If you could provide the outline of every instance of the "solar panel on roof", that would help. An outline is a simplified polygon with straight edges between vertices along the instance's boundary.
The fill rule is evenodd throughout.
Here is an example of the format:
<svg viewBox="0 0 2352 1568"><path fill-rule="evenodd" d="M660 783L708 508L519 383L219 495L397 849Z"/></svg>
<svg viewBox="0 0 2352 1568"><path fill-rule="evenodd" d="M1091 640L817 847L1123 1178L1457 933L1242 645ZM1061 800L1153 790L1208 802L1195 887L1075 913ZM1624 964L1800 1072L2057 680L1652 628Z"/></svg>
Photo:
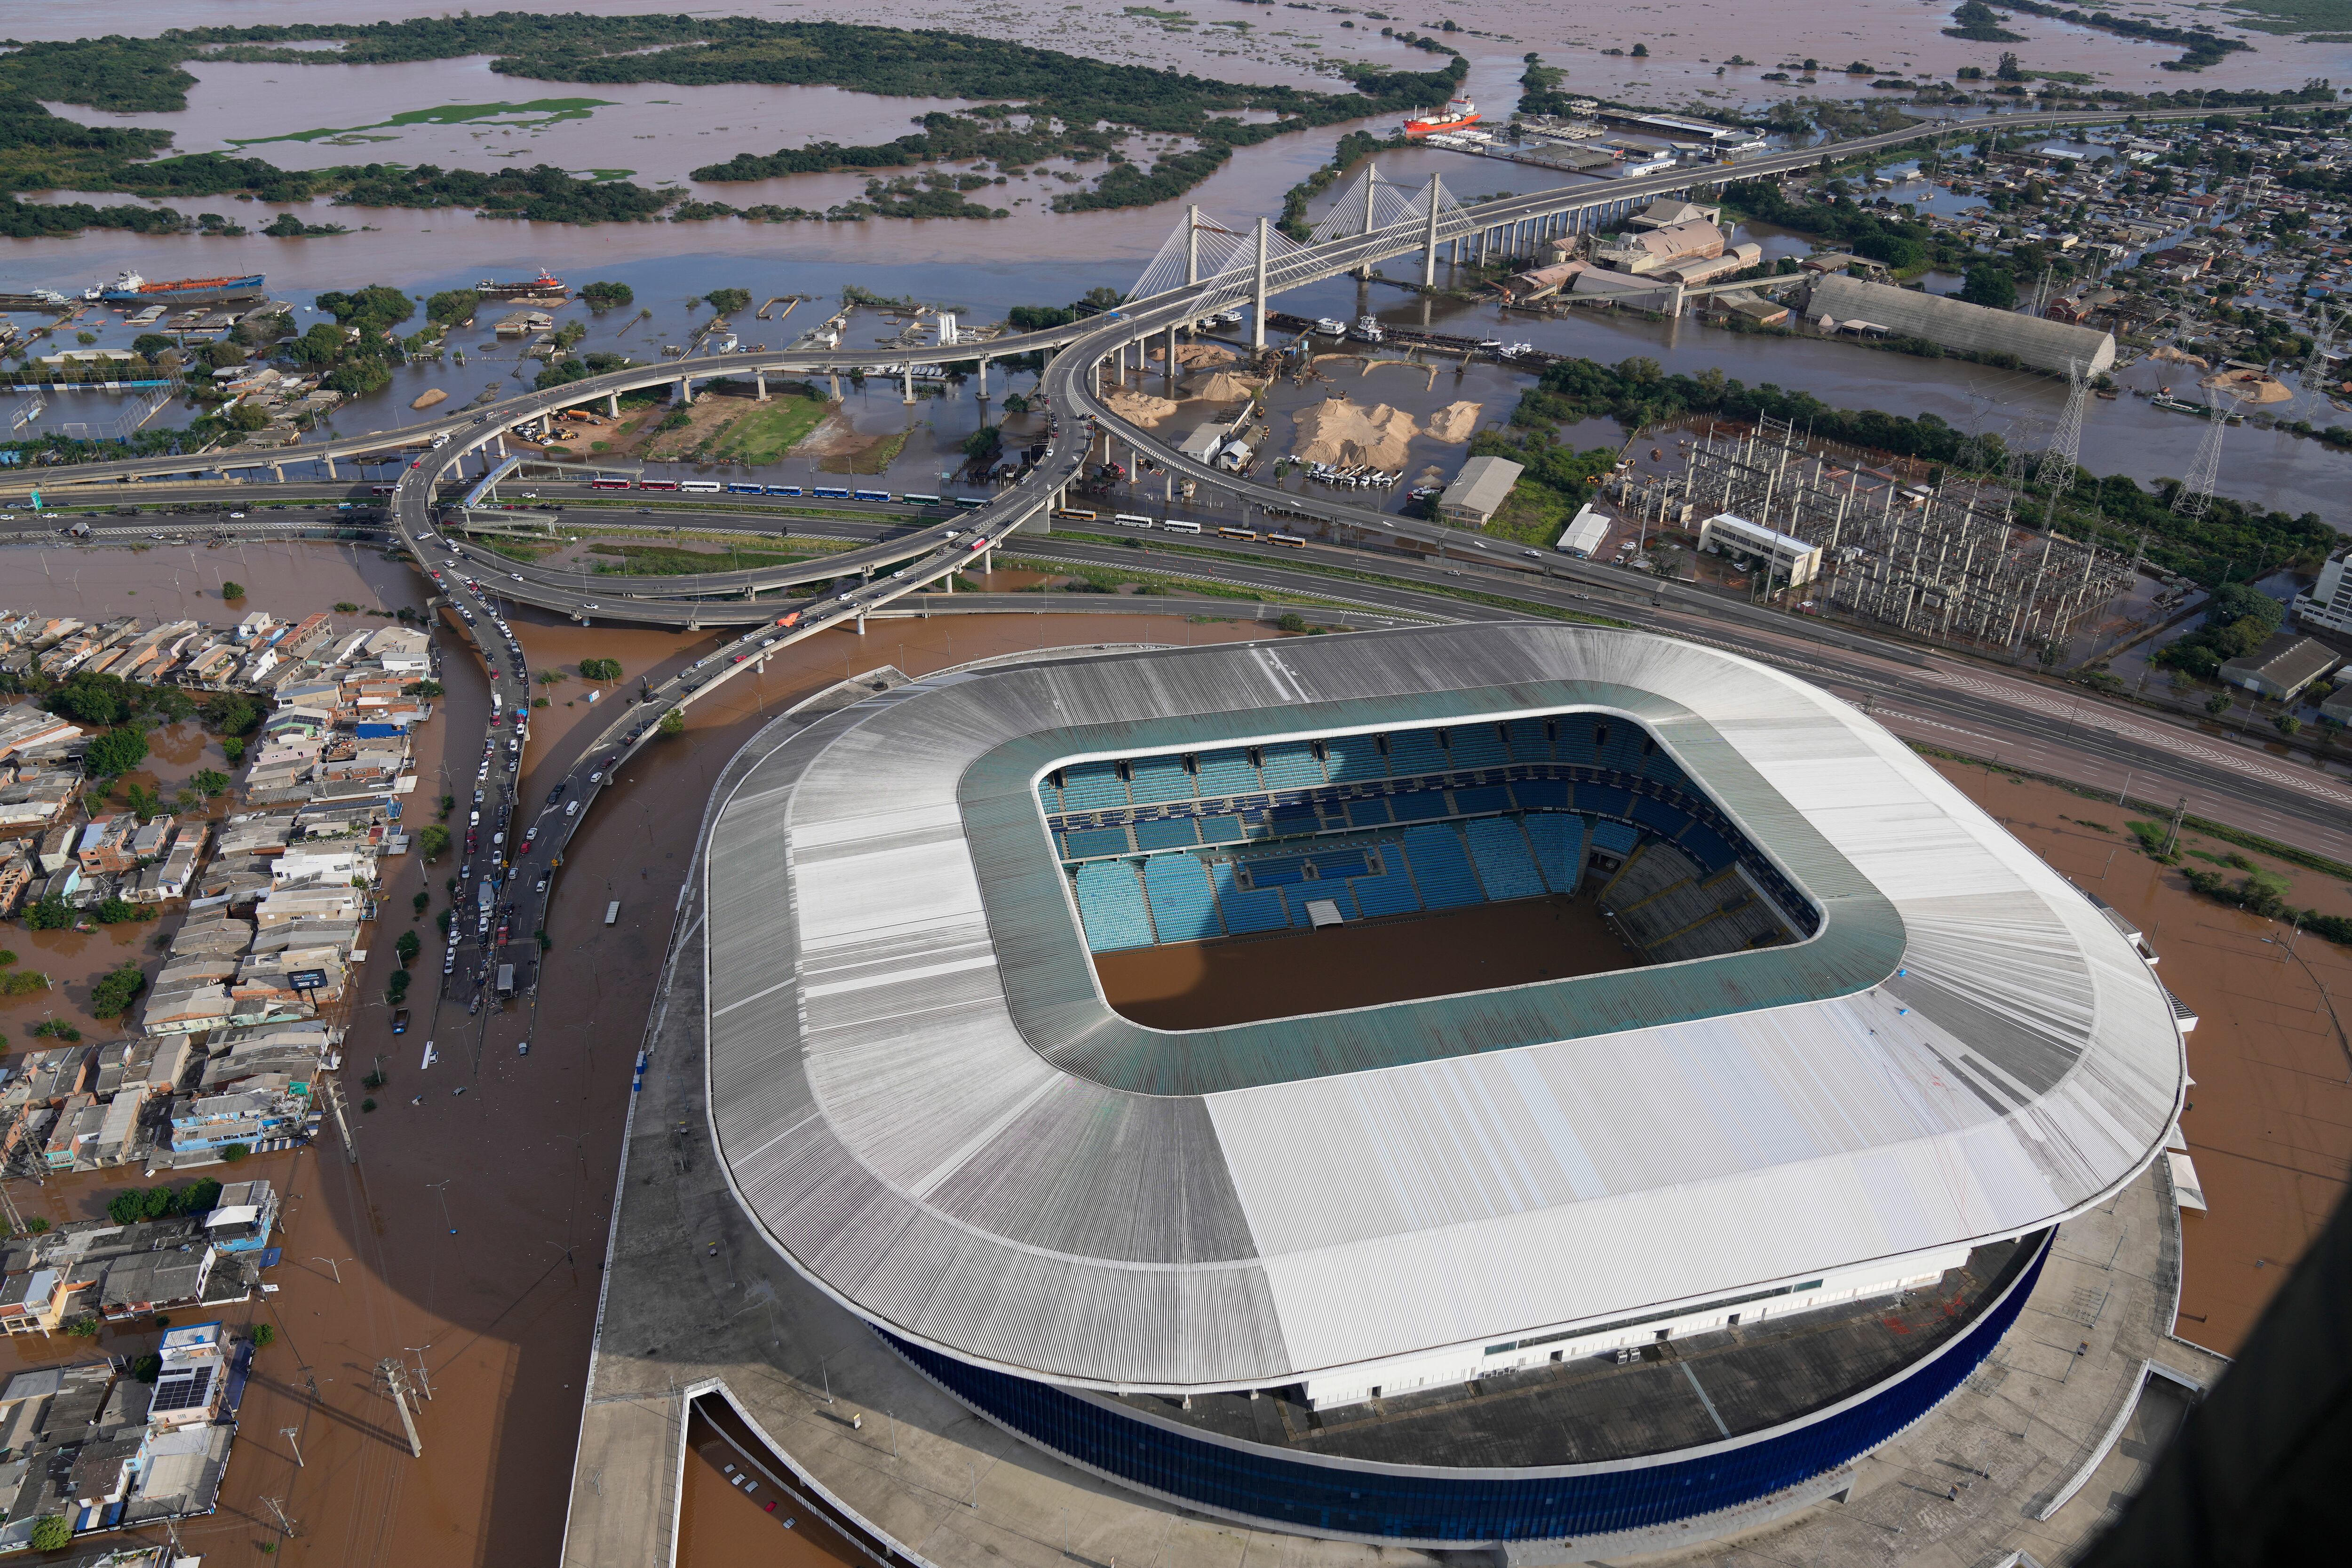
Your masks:
<svg viewBox="0 0 2352 1568"><path fill-rule="evenodd" d="M158 1414L200 1407L204 1404L210 1385L213 1371L210 1366L200 1366L193 1369L184 1376L167 1376L158 1381L150 1413Z"/></svg>

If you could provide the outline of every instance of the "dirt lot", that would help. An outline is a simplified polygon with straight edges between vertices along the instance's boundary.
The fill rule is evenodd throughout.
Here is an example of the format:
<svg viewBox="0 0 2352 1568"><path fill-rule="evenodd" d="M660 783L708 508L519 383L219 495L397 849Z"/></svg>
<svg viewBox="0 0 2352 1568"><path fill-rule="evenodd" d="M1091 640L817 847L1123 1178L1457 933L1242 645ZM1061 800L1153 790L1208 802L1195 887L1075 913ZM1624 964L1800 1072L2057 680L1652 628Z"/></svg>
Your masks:
<svg viewBox="0 0 2352 1568"><path fill-rule="evenodd" d="M1108 1001L1123 1015L1150 1026L1171 1029L1203 1028L1502 987L1630 967L1640 961L1600 919L1591 899L1555 896L1328 927L1097 954L1095 962Z"/></svg>
<svg viewBox="0 0 2352 1568"><path fill-rule="evenodd" d="M2352 1047L2335 1015L2352 998L2352 952L2312 935L2294 940L2274 923L2199 896L2173 871L2138 854L2124 826L2131 813L2050 786L1941 761L1937 765L2060 871L2137 921L2161 958L2158 976L2200 1016L2188 1041L2191 1087L2182 1127L2210 1210L2183 1215L2184 1280L2179 1333L2219 1352L2232 1352L2344 1193L2352 1166ZM2215 857L2234 852L2291 878L2293 904L2352 914L2352 889L2331 878L2189 833L2183 849Z"/></svg>

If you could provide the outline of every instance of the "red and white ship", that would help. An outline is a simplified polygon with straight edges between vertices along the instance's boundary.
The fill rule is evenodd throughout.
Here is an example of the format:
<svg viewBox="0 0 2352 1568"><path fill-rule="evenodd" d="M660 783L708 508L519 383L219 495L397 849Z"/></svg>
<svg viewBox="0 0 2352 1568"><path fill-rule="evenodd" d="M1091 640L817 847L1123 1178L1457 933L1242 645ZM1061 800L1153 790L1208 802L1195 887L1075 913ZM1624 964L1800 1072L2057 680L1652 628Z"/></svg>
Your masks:
<svg viewBox="0 0 2352 1568"><path fill-rule="evenodd" d="M1459 130L1478 122L1481 117L1471 100L1456 98L1450 100L1443 110L1408 119L1403 127L1405 135L1418 137L1439 132Z"/></svg>

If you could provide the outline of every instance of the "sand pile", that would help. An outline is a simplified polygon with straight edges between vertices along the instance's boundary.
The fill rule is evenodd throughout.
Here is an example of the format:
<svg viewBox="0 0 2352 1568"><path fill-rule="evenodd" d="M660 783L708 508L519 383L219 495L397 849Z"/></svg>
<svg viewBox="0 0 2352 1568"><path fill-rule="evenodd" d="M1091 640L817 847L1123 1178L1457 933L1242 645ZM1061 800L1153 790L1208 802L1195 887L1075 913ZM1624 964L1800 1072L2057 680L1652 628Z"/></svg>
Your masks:
<svg viewBox="0 0 2352 1568"><path fill-rule="evenodd" d="M2153 360L2190 364L2201 369L2210 369L2210 363L2201 357L2189 353L2170 344L2166 344L2156 349L2147 356Z"/></svg>
<svg viewBox="0 0 2352 1568"><path fill-rule="evenodd" d="M2261 372L2249 370L2234 370L2203 378L2199 384L2222 393L2243 403L2260 405L2288 401L2293 398L2294 393L2280 381Z"/></svg>
<svg viewBox="0 0 2352 1568"><path fill-rule="evenodd" d="M1213 402L1233 402L1245 399L1266 384L1262 379L1221 370L1201 381L1189 395L1193 398Z"/></svg>
<svg viewBox="0 0 2352 1568"><path fill-rule="evenodd" d="M435 405L446 400L448 395L445 390L436 387L429 389L413 400L410 406L414 410L422 410Z"/></svg>
<svg viewBox="0 0 2352 1568"><path fill-rule="evenodd" d="M1437 411L1426 423L1424 429L1428 436L1446 443L1466 442L1475 429L1483 405L1477 402L1457 401Z"/></svg>
<svg viewBox="0 0 2352 1568"><path fill-rule="evenodd" d="M1237 362L1240 356L1234 349L1214 343L1181 343L1177 346L1177 363L1181 367L1189 368ZM1164 358L1164 354L1155 353L1154 358Z"/></svg>
<svg viewBox="0 0 2352 1568"><path fill-rule="evenodd" d="M1295 417L1297 437L1292 456L1304 462L1371 466L1384 470L1402 468L1416 427L1411 415L1384 404L1365 409L1339 396L1301 410Z"/></svg>
<svg viewBox="0 0 2352 1568"><path fill-rule="evenodd" d="M1129 423L1150 428L1178 413L1178 404L1171 400L1126 389L1112 391L1103 400L1105 405L1115 416Z"/></svg>

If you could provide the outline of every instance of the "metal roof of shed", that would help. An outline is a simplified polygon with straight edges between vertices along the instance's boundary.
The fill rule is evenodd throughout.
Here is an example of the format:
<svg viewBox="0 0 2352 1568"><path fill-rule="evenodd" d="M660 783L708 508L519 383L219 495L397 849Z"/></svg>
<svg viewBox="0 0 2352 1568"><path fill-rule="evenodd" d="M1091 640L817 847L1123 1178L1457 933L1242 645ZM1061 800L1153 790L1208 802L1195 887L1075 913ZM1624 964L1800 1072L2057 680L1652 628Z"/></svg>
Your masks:
<svg viewBox="0 0 2352 1568"><path fill-rule="evenodd" d="M965 1360L1074 1384L1144 1391L1268 1385L1367 1361L1582 1321L1934 1247L2017 1235L2105 1199L2159 1149L2184 1083L2180 1035L2147 965L2095 907L1873 721L1794 678L1726 653L1638 633L1516 622L1096 658L940 676L823 717L753 766L717 811L707 861L709 1089L719 1142L740 1198L793 1266L860 1315ZM1124 1020L1103 1002L1034 793L1038 776L1067 760L1566 709L1636 719L1822 910L1821 934L1783 949L1231 1028L1171 1034Z"/></svg>

